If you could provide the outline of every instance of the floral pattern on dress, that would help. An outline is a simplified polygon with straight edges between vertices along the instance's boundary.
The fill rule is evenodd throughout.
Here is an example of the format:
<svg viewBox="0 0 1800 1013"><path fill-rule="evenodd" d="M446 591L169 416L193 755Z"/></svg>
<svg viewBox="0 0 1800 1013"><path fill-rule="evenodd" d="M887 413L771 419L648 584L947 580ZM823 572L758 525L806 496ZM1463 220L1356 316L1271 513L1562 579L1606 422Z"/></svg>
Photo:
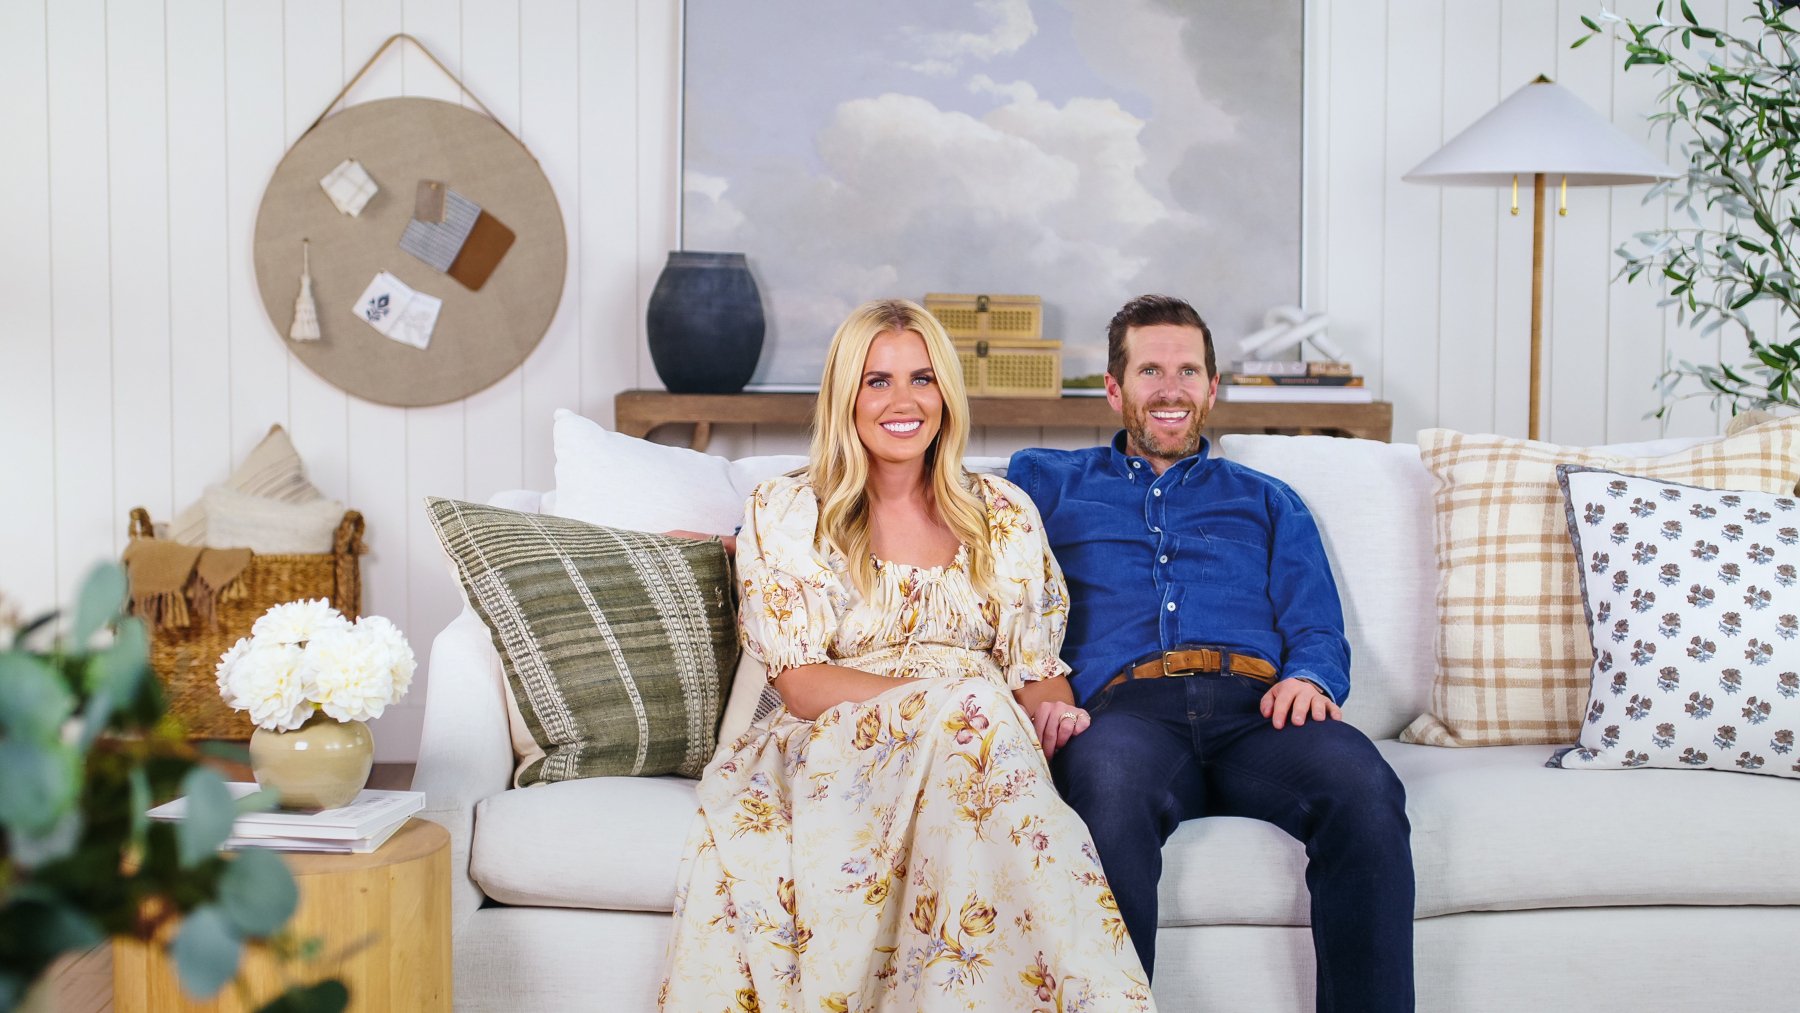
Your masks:
<svg viewBox="0 0 1800 1013"><path fill-rule="evenodd" d="M668 969L658 1003L668 1011L1056 1010L1065 1013L1154 1009L1149 989L1084 824L1059 798L1027 717L1011 693L1028 681L1067 674L1058 654L1067 617L1066 584L1047 546L1035 508L1017 487L996 476L976 476L976 492L987 505L995 574L989 594L979 594L969 577L966 550L945 566L930 568L876 561L876 585L866 597L856 592L842 556L816 547L817 502L805 479L788 476L757 487L739 539L740 629L745 648L775 673L802 665L827 662L891 677L916 679L863 702L840 704L809 723L779 708L718 754L699 784L700 812L682 859Z"/></svg>

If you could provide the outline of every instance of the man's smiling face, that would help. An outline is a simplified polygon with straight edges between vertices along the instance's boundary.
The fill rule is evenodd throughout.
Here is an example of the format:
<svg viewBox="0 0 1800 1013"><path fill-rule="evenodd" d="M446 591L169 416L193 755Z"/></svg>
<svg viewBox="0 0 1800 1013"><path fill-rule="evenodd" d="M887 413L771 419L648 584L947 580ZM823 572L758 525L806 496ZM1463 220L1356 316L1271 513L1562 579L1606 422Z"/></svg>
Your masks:
<svg viewBox="0 0 1800 1013"><path fill-rule="evenodd" d="M1122 414L1130 453L1149 460L1159 474L1171 464L1198 451L1204 422L1217 396L1218 378L1207 374L1204 335L1199 328L1175 324L1158 324L1130 328L1125 334L1126 364L1123 377L1106 376L1105 381L1109 403Z"/></svg>

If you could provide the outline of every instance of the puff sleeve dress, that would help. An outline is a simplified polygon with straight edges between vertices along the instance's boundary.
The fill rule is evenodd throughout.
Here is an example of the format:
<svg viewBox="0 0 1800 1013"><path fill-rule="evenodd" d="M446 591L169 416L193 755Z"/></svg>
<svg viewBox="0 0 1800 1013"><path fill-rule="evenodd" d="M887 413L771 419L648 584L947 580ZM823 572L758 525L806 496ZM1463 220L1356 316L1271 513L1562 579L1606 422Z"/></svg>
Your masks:
<svg viewBox="0 0 1800 1013"><path fill-rule="evenodd" d="M1079 1010L1149 1010L1150 992L1084 824L1059 798L1027 717L1010 692L1028 681L1067 673L1058 656L1066 618L1066 587L1028 497L1001 477L972 479L987 508L995 577L990 594L978 593L966 570L966 548L947 566L929 568L876 561L876 587L859 595L840 556L816 545L817 501L805 477L778 477L756 488L739 538L740 630L744 647L774 674L803 664L828 663L911 681L861 703L843 703L806 722L780 707L718 753L699 783L700 809L679 869L668 971L658 1002L668 1011Z"/></svg>

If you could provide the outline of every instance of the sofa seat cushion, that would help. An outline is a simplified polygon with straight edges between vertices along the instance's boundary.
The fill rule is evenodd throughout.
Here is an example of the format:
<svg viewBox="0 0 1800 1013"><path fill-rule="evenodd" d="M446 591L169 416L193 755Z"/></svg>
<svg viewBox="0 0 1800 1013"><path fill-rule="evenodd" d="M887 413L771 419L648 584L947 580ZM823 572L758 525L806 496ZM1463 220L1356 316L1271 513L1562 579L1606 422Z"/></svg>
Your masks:
<svg viewBox="0 0 1800 1013"><path fill-rule="evenodd" d="M671 777L596 777L509 790L483 800L477 808L471 853L471 876L487 896L504 904L665 912L672 911L681 851L698 809L696 783L689 778Z"/></svg>
<svg viewBox="0 0 1800 1013"><path fill-rule="evenodd" d="M1800 793L1780 779L1745 777L1705 770L1636 770L1577 773L1543 766L1552 750L1542 745L1449 749L1384 740L1377 744L1407 787L1420 917L1476 911L1604 906L1800 904L1800 833ZM476 816L471 873L488 897L507 904L650 911L672 911L679 858L696 810L695 782L678 778L597 778L509 791L482 801ZM1273 825L1239 817L1185 822L1166 844L1160 895L1161 925L1308 925L1303 848Z"/></svg>

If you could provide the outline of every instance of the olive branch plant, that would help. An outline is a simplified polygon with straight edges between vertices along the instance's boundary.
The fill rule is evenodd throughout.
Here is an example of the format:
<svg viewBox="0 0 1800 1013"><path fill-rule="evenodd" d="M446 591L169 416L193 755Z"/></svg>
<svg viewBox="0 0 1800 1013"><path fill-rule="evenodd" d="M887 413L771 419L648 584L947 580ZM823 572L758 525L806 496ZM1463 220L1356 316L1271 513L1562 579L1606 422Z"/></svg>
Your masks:
<svg viewBox="0 0 1800 1013"><path fill-rule="evenodd" d="M1726 403L1734 415L1742 408L1800 407L1800 172L1800 40L1783 15L1795 0L1754 0L1745 35L1701 24L1685 0L1677 0L1679 20L1665 18L1669 3L1657 3L1653 19L1640 21L1602 9L1598 18L1580 17L1589 32L1574 41L1573 49L1611 31L1625 42L1624 70L1642 66L1660 69L1668 80L1658 97L1660 109L1647 118L1671 139L1681 135L1686 174L1654 185L1644 201L1675 195L1672 210L1686 222L1636 234L1616 250L1626 282L1670 283L1661 305L1676 305L1678 323L1690 321L1705 337L1734 322L1743 330L1750 357L1744 364L1667 362L1657 382L1662 405L1653 415L1664 418L1677 400L1708 396L1714 408ZM1774 308L1773 330L1759 333L1759 321L1747 311L1761 303ZM1698 380L1698 388L1681 392L1684 380Z"/></svg>

